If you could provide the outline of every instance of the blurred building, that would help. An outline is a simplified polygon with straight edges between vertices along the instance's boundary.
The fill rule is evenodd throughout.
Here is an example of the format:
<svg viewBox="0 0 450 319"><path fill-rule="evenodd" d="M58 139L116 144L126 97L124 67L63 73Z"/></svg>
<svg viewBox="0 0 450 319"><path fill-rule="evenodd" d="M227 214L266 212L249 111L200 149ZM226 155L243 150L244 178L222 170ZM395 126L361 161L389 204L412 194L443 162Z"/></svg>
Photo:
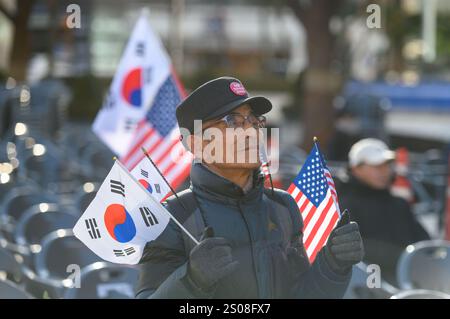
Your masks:
<svg viewBox="0 0 450 319"><path fill-rule="evenodd" d="M133 25L141 9L145 7L150 9L150 22L162 39L166 47L171 53L179 73L189 75L212 65L249 74L264 71L278 75L296 74L304 68L306 61L304 39L301 25L290 10L284 7L277 8L272 6L252 4L252 1L190 1L164 1L158 0L150 1L136 0L132 1L70 0L53 1L45 0L36 0L32 8L28 27L31 32L31 54L46 53L52 58L52 75L60 77L71 77L92 72L93 76L108 77L112 76ZM0 65L6 68L12 29L6 18L0 14L0 37L7 40L0 45ZM67 8L71 4L79 4L81 11L81 28L70 29L66 24ZM14 11L17 2L6 0ZM174 50L181 48L181 55Z"/></svg>

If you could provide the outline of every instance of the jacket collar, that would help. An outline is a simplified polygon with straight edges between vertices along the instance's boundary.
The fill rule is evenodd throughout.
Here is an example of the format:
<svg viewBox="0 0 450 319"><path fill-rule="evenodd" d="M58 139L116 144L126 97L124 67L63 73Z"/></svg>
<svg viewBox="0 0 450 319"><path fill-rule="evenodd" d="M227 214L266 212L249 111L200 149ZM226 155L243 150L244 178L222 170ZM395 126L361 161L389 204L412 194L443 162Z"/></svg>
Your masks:
<svg viewBox="0 0 450 319"><path fill-rule="evenodd" d="M253 186L246 194L240 186L217 174L212 171L203 164L199 163L193 163L190 174L191 182L191 187L195 193L199 193L206 196L215 198L219 200L229 202L242 201L244 202L259 198L261 196L264 186L264 176L260 170L258 169L253 172Z"/></svg>
<svg viewBox="0 0 450 319"><path fill-rule="evenodd" d="M390 190L388 189L383 189L381 190L373 188L368 185L356 177L352 174L350 174L349 179L349 185L354 189L360 193L363 194L372 195L383 196L389 196L390 194Z"/></svg>

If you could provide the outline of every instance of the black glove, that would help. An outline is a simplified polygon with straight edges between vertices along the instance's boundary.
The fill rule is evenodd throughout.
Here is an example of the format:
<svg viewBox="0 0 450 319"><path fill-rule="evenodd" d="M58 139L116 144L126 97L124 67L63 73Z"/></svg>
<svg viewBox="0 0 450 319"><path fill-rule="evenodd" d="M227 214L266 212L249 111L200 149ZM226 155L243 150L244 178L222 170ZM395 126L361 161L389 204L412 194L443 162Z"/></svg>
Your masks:
<svg viewBox="0 0 450 319"><path fill-rule="evenodd" d="M350 222L349 212L345 210L341 217L341 218L336 227L331 233L324 252L326 261L333 271L340 274L345 274L350 270L351 266L360 262L364 256L364 248L358 225L356 222Z"/></svg>
<svg viewBox="0 0 450 319"><path fill-rule="evenodd" d="M212 288L217 281L234 271L238 267L238 262L233 260L230 245L225 238L214 237L214 233L212 227L208 226L204 231L200 240L200 244L194 247L190 253L188 264L188 275L195 285L203 290L208 290Z"/></svg>

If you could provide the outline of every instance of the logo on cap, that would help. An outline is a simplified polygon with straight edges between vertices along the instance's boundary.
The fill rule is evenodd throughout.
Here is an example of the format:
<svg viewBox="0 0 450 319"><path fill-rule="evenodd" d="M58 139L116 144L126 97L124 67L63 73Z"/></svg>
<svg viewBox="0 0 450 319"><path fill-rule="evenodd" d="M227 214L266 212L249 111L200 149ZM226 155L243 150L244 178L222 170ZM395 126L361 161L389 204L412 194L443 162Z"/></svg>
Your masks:
<svg viewBox="0 0 450 319"><path fill-rule="evenodd" d="M233 82L231 83L230 84L230 88L233 93L240 96L243 96L247 94L247 92L243 85L241 83L237 82Z"/></svg>

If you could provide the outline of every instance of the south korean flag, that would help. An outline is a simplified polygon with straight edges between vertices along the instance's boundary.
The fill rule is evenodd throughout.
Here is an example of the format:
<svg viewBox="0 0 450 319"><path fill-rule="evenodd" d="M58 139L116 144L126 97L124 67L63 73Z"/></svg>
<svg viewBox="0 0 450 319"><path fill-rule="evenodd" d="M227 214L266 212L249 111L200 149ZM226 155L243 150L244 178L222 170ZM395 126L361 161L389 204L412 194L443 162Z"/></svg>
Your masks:
<svg viewBox="0 0 450 319"><path fill-rule="evenodd" d="M107 261L122 264L137 264L141 258L146 243L156 239L164 230L168 224L171 216L158 200L148 194L144 188L117 160L94 198L73 229L75 236L97 255Z"/></svg>
<svg viewBox="0 0 450 319"><path fill-rule="evenodd" d="M138 181L157 201L161 202L170 195L171 190L167 184L161 176L158 171L148 158L144 157L135 167L131 172L131 173Z"/></svg>

